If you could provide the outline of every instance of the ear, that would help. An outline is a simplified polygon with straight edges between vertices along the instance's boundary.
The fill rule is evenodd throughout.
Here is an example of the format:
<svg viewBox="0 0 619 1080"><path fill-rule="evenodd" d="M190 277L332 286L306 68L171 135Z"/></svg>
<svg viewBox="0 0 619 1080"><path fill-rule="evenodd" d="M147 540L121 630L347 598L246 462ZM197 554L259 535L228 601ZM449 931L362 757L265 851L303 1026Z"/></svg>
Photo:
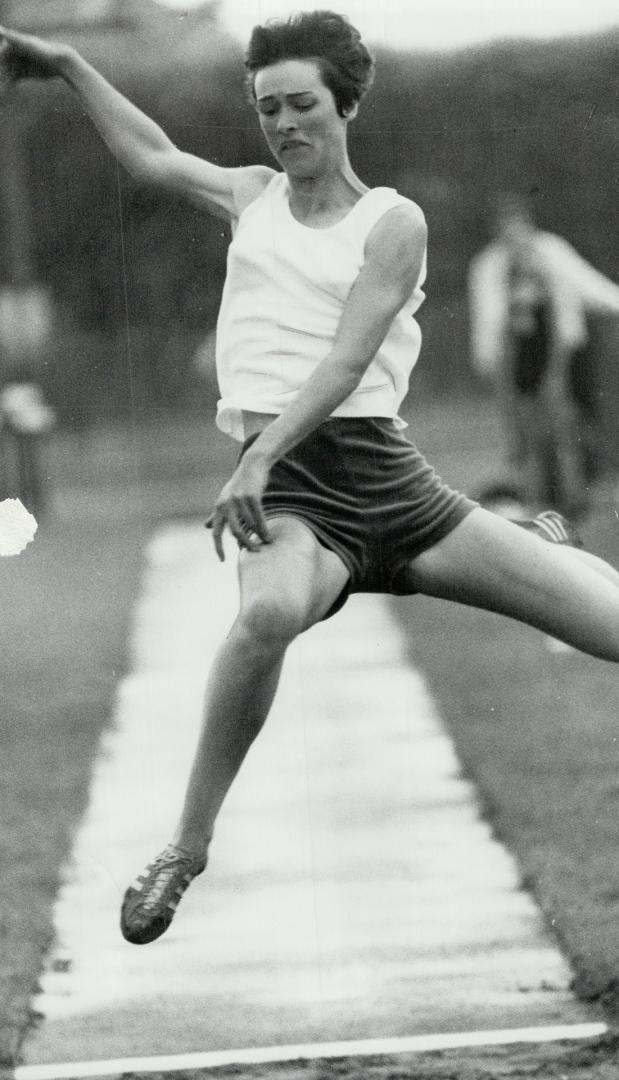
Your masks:
<svg viewBox="0 0 619 1080"><path fill-rule="evenodd" d="M344 113L344 119L348 122L352 121L357 115L359 107L359 102L354 102L351 108Z"/></svg>

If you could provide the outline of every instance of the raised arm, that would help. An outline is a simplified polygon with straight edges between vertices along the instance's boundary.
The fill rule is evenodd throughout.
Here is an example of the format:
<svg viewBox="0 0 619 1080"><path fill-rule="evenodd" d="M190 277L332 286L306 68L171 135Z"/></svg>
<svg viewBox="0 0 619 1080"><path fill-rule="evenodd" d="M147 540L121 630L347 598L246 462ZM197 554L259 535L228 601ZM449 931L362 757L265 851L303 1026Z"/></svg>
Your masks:
<svg viewBox="0 0 619 1080"><path fill-rule="evenodd" d="M205 205L220 216L234 219L259 192L273 173L264 167L231 169L221 167L178 149L159 126L118 91L71 46L0 28L0 61L9 80L62 78L77 96L114 156L137 180L163 188L195 203Z"/></svg>

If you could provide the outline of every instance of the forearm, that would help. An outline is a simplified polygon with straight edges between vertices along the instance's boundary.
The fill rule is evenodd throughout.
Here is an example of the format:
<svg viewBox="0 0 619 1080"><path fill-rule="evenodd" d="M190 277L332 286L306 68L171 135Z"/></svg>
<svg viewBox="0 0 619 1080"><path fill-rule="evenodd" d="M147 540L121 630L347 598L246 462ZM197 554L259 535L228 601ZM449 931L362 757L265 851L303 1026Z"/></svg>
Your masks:
<svg viewBox="0 0 619 1080"><path fill-rule="evenodd" d="M300 390L297 396L276 419L265 428L247 453L253 457L261 459L270 468L274 463L326 420L333 412L356 388L360 381L362 373L347 364L334 363L330 356L321 362Z"/></svg>
<svg viewBox="0 0 619 1080"><path fill-rule="evenodd" d="M118 91L98 72L73 49L67 48L58 60L58 73L76 94L112 153L131 174L144 179L155 179L158 156L173 148L173 144L159 126Z"/></svg>

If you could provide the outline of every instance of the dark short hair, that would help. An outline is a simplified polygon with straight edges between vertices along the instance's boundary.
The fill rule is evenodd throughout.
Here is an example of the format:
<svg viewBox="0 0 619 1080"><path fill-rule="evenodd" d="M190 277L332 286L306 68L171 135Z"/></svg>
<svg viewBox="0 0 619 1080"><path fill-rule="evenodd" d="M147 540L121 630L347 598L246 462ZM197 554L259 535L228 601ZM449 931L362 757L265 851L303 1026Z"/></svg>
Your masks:
<svg viewBox="0 0 619 1080"><path fill-rule="evenodd" d="M298 59L313 59L319 66L323 83L332 92L339 116L346 116L372 84L374 72L374 60L362 41L359 33L346 17L328 10L295 13L285 20L273 19L253 29L245 59L250 100L255 101L254 83L255 75L259 70L283 60Z"/></svg>

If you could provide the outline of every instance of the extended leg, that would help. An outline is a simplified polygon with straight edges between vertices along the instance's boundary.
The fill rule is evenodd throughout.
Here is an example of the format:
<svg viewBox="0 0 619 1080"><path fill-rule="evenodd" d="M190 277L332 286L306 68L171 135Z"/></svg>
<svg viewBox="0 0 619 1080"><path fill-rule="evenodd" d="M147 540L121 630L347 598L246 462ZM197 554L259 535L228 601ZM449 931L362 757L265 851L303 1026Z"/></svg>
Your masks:
<svg viewBox="0 0 619 1080"><path fill-rule="evenodd" d="M578 530L574 529L570 522L555 511L544 511L532 519L518 520L517 524L521 527L533 532L552 543L567 544L568 549L577 560L592 567L603 577L619 587L619 572L612 566L598 556L585 550L579 538Z"/></svg>
<svg viewBox="0 0 619 1080"><path fill-rule="evenodd" d="M552 545L516 525L478 507L447 537L412 561L408 569L410 586L424 593L497 612L534 626L582 651L603 659L619 661L619 588L615 583L615 572L601 560L585 561L584 554L567 547Z"/></svg>

